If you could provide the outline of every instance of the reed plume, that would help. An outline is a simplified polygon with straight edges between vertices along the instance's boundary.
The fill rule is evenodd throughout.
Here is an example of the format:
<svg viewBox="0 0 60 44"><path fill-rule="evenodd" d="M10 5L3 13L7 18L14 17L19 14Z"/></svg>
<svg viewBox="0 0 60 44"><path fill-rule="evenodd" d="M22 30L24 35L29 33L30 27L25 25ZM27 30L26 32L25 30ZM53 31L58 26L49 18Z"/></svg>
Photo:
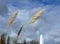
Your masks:
<svg viewBox="0 0 60 44"><path fill-rule="evenodd" d="M22 26L19 31L14 41L15 43L16 44L17 44L18 38L22 30L23 26Z"/></svg>
<svg viewBox="0 0 60 44"><path fill-rule="evenodd" d="M12 25L15 19L18 14L18 9L13 15L9 23L8 28L9 29Z"/></svg>
<svg viewBox="0 0 60 44"><path fill-rule="evenodd" d="M29 24L31 24L35 22L44 12L44 9L43 9L39 11L34 15L36 16L32 16L34 17L30 20Z"/></svg>

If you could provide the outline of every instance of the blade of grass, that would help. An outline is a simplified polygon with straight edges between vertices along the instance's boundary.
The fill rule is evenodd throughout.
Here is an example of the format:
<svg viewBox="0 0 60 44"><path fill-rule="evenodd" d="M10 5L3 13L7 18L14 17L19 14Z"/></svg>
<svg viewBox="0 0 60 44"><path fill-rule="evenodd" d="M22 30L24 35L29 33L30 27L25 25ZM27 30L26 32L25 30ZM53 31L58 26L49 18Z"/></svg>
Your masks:
<svg viewBox="0 0 60 44"><path fill-rule="evenodd" d="M5 39L6 41L5 37L5 33L4 32L1 36L1 44L6 44Z"/></svg>
<svg viewBox="0 0 60 44"><path fill-rule="evenodd" d="M10 37L8 36L7 40L7 44L10 44Z"/></svg>
<svg viewBox="0 0 60 44"><path fill-rule="evenodd" d="M20 35L23 28L23 26L22 26L19 31L14 41L15 41L15 44L17 43L19 35Z"/></svg>

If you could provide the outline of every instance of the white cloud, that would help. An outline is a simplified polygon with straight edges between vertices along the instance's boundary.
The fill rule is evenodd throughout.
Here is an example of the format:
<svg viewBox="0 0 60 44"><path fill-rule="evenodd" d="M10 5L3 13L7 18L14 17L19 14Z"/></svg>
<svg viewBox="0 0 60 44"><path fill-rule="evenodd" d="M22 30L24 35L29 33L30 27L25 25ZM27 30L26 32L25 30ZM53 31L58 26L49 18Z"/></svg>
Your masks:
<svg viewBox="0 0 60 44"><path fill-rule="evenodd" d="M10 35L10 37L14 38L15 37L18 35L14 32L11 32Z"/></svg>
<svg viewBox="0 0 60 44"><path fill-rule="evenodd" d="M30 38L26 38L26 41L32 41L32 39Z"/></svg>
<svg viewBox="0 0 60 44"><path fill-rule="evenodd" d="M55 38L54 40L55 42L59 42L60 44L60 38Z"/></svg>

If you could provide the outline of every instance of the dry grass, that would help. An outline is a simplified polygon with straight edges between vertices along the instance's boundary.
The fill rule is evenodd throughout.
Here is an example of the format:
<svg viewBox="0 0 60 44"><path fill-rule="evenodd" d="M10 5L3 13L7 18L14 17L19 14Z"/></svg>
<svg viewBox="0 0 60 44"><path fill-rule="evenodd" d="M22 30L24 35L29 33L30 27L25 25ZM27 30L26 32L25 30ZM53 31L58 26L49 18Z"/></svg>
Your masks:
<svg viewBox="0 0 60 44"><path fill-rule="evenodd" d="M18 10L16 10L11 19L8 26L8 29L11 27L15 19L18 14Z"/></svg>
<svg viewBox="0 0 60 44"><path fill-rule="evenodd" d="M7 28L7 32L6 32L8 35L8 31L9 29L12 25L14 21L18 14L18 10L16 10L13 15L9 23Z"/></svg>
<svg viewBox="0 0 60 44"><path fill-rule="evenodd" d="M4 32L1 36L0 44L10 44L10 37L8 35L7 39L7 43L6 40L6 36ZM14 44L28 44L28 43L25 39L23 42L24 43L20 43L16 42L18 41L18 38L21 33L23 26L22 26L19 31L17 35L17 38ZM29 42L31 44L40 44L38 43L40 42L33 40Z"/></svg>
<svg viewBox="0 0 60 44"><path fill-rule="evenodd" d="M8 35L7 39L6 39L5 33L4 32L1 36L0 44L11 44L10 43L10 37ZM42 9L42 10L36 13L34 17L30 20L29 24L31 24L35 22L44 12L44 9ZM9 29L12 25L15 19L18 14L18 9L13 15L9 23L8 28ZM23 25L18 32L16 37L14 41L16 43L14 44L18 44L17 43L19 36L20 35L23 28ZM26 41L24 41L24 44L26 44ZM6 42L6 40L7 40L7 43ZM8 32L8 31L7 30L7 32ZM32 43L31 42L31 44L32 44Z"/></svg>
<svg viewBox="0 0 60 44"><path fill-rule="evenodd" d="M43 9L39 11L34 15L36 16L33 16L33 17L30 21L29 23L31 24L35 22L44 12L46 10Z"/></svg>
<svg viewBox="0 0 60 44"><path fill-rule="evenodd" d="M6 41L5 34L4 32L1 36L0 44L1 43L2 44L6 44L5 39Z"/></svg>

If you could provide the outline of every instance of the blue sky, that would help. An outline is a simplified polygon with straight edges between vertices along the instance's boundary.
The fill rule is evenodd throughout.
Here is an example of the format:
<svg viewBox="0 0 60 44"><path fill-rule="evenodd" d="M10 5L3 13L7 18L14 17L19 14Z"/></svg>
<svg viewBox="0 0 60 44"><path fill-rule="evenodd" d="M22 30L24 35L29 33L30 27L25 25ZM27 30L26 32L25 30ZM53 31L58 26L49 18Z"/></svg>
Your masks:
<svg viewBox="0 0 60 44"><path fill-rule="evenodd" d="M43 15L34 23L30 25L25 25L28 27L24 27L20 38L19 37L19 42L24 40L25 39L28 41L33 40L31 39L38 40L39 42L39 37L41 33L44 35L45 43L49 44L50 41L50 44L60 44L60 33L59 35L60 31L60 2L59 4L60 0L3 0L5 1L1 0L0 1L0 33L1 33L5 31L6 31L7 26L8 26L9 21L12 16L14 12L14 11L18 9L19 11L18 15L14 23L10 29L9 32L11 39L13 39L16 35L19 30L19 29L21 26L21 24L24 24L28 22L37 12L38 11L42 9L45 9L45 11Z"/></svg>
<svg viewBox="0 0 60 44"><path fill-rule="evenodd" d="M12 5L17 7L20 8L32 8L30 7L34 8L32 7L37 7L41 5L41 4L44 5L59 5L60 4L60 0L12 0L14 1L10 0L6 0L6 3L12 4ZM19 7L19 5L20 5L20 6Z"/></svg>

